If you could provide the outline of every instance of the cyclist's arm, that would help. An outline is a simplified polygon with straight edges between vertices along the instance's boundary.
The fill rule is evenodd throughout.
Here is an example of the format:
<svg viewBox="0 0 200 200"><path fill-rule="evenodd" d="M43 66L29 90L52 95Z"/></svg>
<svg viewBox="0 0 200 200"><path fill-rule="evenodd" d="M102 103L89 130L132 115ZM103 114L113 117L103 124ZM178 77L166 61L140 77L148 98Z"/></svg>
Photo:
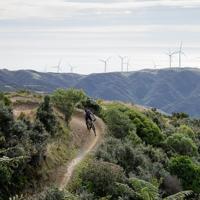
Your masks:
<svg viewBox="0 0 200 200"><path fill-rule="evenodd" d="M94 114L92 112L93 120L96 121L96 118Z"/></svg>

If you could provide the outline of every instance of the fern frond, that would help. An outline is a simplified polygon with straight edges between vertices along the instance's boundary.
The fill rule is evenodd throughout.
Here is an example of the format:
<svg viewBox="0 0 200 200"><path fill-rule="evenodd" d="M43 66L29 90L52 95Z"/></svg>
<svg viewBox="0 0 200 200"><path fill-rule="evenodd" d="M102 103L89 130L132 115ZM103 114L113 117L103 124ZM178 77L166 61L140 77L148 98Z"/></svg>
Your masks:
<svg viewBox="0 0 200 200"><path fill-rule="evenodd" d="M134 198L135 197L141 197L140 194L135 191L127 185L125 184L120 183L116 183L118 192L121 194L125 194L129 196L130 197Z"/></svg>
<svg viewBox="0 0 200 200"><path fill-rule="evenodd" d="M194 192L192 191L188 190L190 191L182 191L173 195L167 197L162 200L184 200L185 198L186 197L192 194Z"/></svg>
<svg viewBox="0 0 200 200"><path fill-rule="evenodd" d="M14 196L9 198L9 200L26 200L23 195L16 195Z"/></svg>
<svg viewBox="0 0 200 200"><path fill-rule="evenodd" d="M149 182L136 178L131 178L130 177L129 182L136 192L140 194L141 197L145 200L155 200L159 199L159 194L158 187L155 186Z"/></svg>

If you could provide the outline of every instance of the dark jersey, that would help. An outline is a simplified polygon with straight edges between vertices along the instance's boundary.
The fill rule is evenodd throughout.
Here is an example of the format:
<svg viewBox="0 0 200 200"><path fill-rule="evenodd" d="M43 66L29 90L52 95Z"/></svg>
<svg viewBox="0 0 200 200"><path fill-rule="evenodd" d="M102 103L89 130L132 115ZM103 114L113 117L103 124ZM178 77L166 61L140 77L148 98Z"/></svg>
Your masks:
<svg viewBox="0 0 200 200"><path fill-rule="evenodd" d="M93 121L93 116L94 116L92 112L88 109L86 109L85 112L85 118L86 122L88 119L92 121Z"/></svg>

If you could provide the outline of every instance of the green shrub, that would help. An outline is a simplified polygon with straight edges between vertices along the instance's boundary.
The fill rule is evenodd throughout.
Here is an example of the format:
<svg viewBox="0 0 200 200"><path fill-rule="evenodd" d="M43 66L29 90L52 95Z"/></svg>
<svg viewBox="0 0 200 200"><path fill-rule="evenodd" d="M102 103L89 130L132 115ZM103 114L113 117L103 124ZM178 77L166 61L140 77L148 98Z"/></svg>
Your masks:
<svg viewBox="0 0 200 200"><path fill-rule="evenodd" d="M181 119L189 118L189 115L186 113L182 112L178 113L177 111L177 113L175 112L173 113L172 114L172 118Z"/></svg>
<svg viewBox="0 0 200 200"><path fill-rule="evenodd" d="M189 126L185 125L181 125L177 130L177 132L189 137L193 139L194 139L196 135L195 134L194 132Z"/></svg>
<svg viewBox="0 0 200 200"><path fill-rule="evenodd" d="M13 114L11 108L4 105L5 104L0 103L0 132L1 132L5 135L3 136L9 137L10 135L10 131L12 128L14 121Z"/></svg>
<svg viewBox="0 0 200 200"><path fill-rule="evenodd" d="M106 116L105 117L106 123L111 134L112 135L117 138L125 138L130 132L134 130L134 127L131 121L127 115L120 111L115 109L111 109L106 112Z"/></svg>
<svg viewBox="0 0 200 200"><path fill-rule="evenodd" d="M165 140L165 144L166 144L168 149L181 155L188 155L192 156L197 155L198 149L194 142L193 143L192 139L182 134L179 134L177 133L170 136Z"/></svg>
<svg viewBox="0 0 200 200"><path fill-rule="evenodd" d="M136 128L136 132L139 137L147 144L150 144L156 146L160 144L164 137L157 125L150 120L145 116L133 110L130 110L126 112L126 113L131 121L135 124Z"/></svg>
<svg viewBox="0 0 200 200"><path fill-rule="evenodd" d="M153 163L156 162L164 164L168 163L168 158L166 154L163 149L159 148L156 148L150 145L146 146L143 146L141 147L145 155L147 155Z"/></svg>
<svg viewBox="0 0 200 200"><path fill-rule="evenodd" d="M95 114L98 115L102 114L101 113L102 108L101 107L96 101L90 98L88 98L82 102L83 107L88 108Z"/></svg>
<svg viewBox="0 0 200 200"><path fill-rule="evenodd" d="M50 134L54 134L56 130L57 124L56 118L54 114L53 109L50 103L50 98L49 96L45 96L44 98L44 102L41 103L37 111L37 115L36 117L44 126L47 132L52 133Z"/></svg>
<svg viewBox="0 0 200 200"><path fill-rule="evenodd" d="M134 131L130 131L126 138L125 139L131 143L132 143L133 146L135 146L142 143L142 139L137 135L135 129Z"/></svg>
<svg viewBox="0 0 200 200"><path fill-rule="evenodd" d="M12 172L9 166L8 166L1 161L0 164L0 186L3 188L10 183L10 181L12 177Z"/></svg>
<svg viewBox="0 0 200 200"><path fill-rule="evenodd" d="M176 175L181 180L183 188L187 190L190 189L197 193L200 193L200 166L194 163L189 157L185 156L177 156L179 157L172 158L169 164L169 168L170 172L172 175Z"/></svg>
<svg viewBox="0 0 200 200"><path fill-rule="evenodd" d="M0 92L0 102L4 104L6 106L11 106L11 102L9 98L8 97L3 94L5 93Z"/></svg>
<svg viewBox="0 0 200 200"><path fill-rule="evenodd" d="M12 172L9 166L1 161L0 164L0 199L5 200L3 199L8 199L9 195L11 192L8 187L10 185L12 177Z"/></svg>
<svg viewBox="0 0 200 200"><path fill-rule="evenodd" d="M12 129L12 135L16 135L18 138L22 138L24 135L28 134L27 131L27 126L23 121L19 120L18 120L14 122Z"/></svg>
<svg viewBox="0 0 200 200"><path fill-rule="evenodd" d="M96 154L97 159L102 159L105 161L114 163L121 166L125 170L126 174L130 173L131 172L137 175L139 175L140 171L140 169L144 169L149 166L147 166L148 160L141 150L138 148L133 148L131 143L129 142L122 142L121 140L113 138L108 138L100 147Z"/></svg>
<svg viewBox="0 0 200 200"><path fill-rule="evenodd" d="M114 194L116 189L116 182L124 182L125 177L122 168L114 164L112 164L107 162L97 161L93 161L82 173L81 178L82 176L82 183L85 188L91 193L95 193L94 194L99 197L104 197L111 194Z"/></svg>
<svg viewBox="0 0 200 200"><path fill-rule="evenodd" d="M30 139L32 140L33 144L40 144L40 145L44 144L48 137L48 135L45 130L43 124L38 120L36 120L33 126L32 131L30 131Z"/></svg>
<svg viewBox="0 0 200 200"><path fill-rule="evenodd" d="M57 89L52 95L52 100L55 106L61 110L64 113L66 122L69 123L69 122L74 111L75 106L82 101L83 101L86 99L86 95L85 94L82 90L70 89L66 90L62 89Z"/></svg>
<svg viewBox="0 0 200 200"><path fill-rule="evenodd" d="M65 193L64 192L59 190L60 189L54 188L50 188L46 193L45 198L41 199L44 200L65 200Z"/></svg>

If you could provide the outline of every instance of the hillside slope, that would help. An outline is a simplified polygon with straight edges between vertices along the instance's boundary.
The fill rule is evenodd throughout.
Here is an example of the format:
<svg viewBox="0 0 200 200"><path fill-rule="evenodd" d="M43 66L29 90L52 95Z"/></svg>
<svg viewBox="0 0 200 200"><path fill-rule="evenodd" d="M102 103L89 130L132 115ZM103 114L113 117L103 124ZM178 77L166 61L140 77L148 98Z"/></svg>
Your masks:
<svg viewBox="0 0 200 200"><path fill-rule="evenodd" d="M124 73L117 72L113 73L84 75L72 74L42 73L25 70L16 71L0 70L0 90L7 91L11 91L19 89L27 89L39 92L51 92L58 88L66 88L73 87L82 89L90 96L96 98L101 98L107 100L118 100L127 102L131 102L152 107L156 107L168 113L175 112L186 112L193 116L200 116L199 96L200 88L200 69L184 68L182 69L173 69L151 70L143 70L134 72Z"/></svg>
<svg viewBox="0 0 200 200"><path fill-rule="evenodd" d="M61 167L61 170L58 170L59 173L57 174L58 180L57 182L60 189L64 189L70 180L76 166L96 147L100 144L101 139L105 131L105 126L102 120L96 117L97 121L95 122L96 130L96 136L95 138L93 132L88 132L85 125L84 114L81 110L77 110L75 114L73 116L70 125L72 132L76 135L86 135L85 142L78 154L76 157L64 166Z"/></svg>

